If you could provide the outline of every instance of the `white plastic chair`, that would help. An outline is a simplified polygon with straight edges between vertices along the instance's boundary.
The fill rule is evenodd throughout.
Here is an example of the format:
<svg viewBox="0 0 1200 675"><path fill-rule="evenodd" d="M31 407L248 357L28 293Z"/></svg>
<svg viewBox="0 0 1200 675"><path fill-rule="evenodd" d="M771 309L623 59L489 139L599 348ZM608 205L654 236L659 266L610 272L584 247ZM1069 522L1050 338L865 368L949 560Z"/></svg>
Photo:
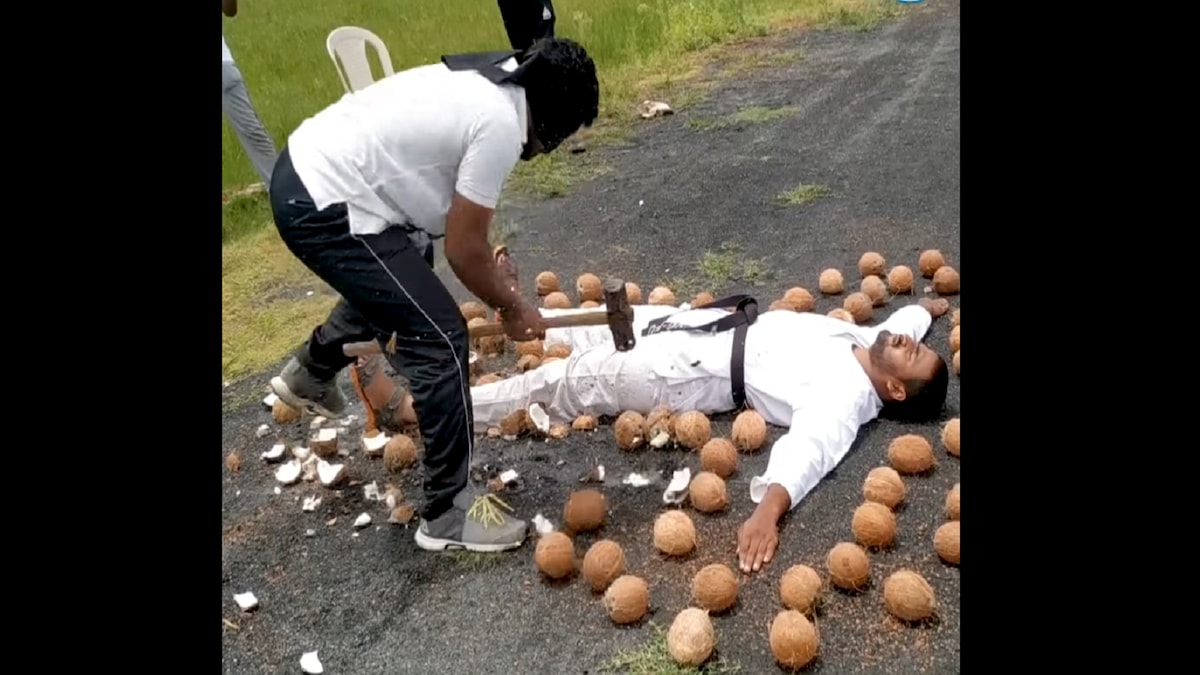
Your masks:
<svg viewBox="0 0 1200 675"><path fill-rule="evenodd" d="M346 91L351 92L365 88L375 81L371 71L367 46L373 47L380 61L385 77L394 74L394 70L390 55L383 41L374 33L366 29L353 26L343 26L332 31L327 38L326 44L327 49Z"/></svg>

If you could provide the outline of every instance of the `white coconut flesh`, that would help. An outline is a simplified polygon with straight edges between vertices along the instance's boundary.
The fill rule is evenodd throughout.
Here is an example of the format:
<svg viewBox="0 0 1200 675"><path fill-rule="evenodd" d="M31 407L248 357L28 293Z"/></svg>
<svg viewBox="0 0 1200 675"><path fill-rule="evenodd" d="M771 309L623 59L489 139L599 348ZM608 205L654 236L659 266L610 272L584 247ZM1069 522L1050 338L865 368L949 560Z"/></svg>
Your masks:
<svg viewBox="0 0 1200 675"><path fill-rule="evenodd" d="M506 485L511 483L517 479L519 475L517 471L511 469L504 472L499 475L499 480Z"/></svg>
<svg viewBox="0 0 1200 675"><path fill-rule="evenodd" d="M268 450L262 453L262 458L269 462L281 461L286 451L286 444L279 443L274 445Z"/></svg>
<svg viewBox="0 0 1200 675"><path fill-rule="evenodd" d="M537 513L532 520L536 531L541 535L539 536L546 536L554 532L554 527L552 523L541 514Z"/></svg>
<svg viewBox="0 0 1200 675"><path fill-rule="evenodd" d="M300 660L300 665L303 671L310 675L321 675L323 672L323 667L318 657L317 651L303 653Z"/></svg>
<svg viewBox="0 0 1200 675"><path fill-rule="evenodd" d="M269 393L262 401L263 405L269 410L273 408L276 402L279 400L277 395L273 393Z"/></svg>
<svg viewBox="0 0 1200 675"><path fill-rule="evenodd" d="M311 455L311 449L305 446L298 446L293 448L292 452L294 457L302 462L307 460Z"/></svg>
<svg viewBox="0 0 1200 675"><path fill-rule="evenodd" d="M310 455L307 459L302 462L302 476L303 480L310 482L317 480L318 476L318 465L319 459L314 455Z"/></svg>
<svg viewBox="0 0 1200 675"><path fill-rule="evenodd" d="M363 490L365 499L370 500L379 501L381 498L377 482L373 481L371 483L364 485Z"/></svg>
<svg viewBox="0 0 1200 675"><path fill-rule="evenodd" d="M302 504L302 510L305 512L311 512L315 510L317 506L319 506L321 502L321 498L314 496L310 496L305 498Z"/></svg>
<svg viewBox="0 0 1200 675"><path fill-rule="evenodd" d="M395 509L402 499L402 495L399 490L399 489L393 486L389 485L385 491L384 501L389 509Z"/></svg>
<svg viewBox="0 0 1200 675"><path fill-rule="evenodd" d="M277 481L286 485L291 485L298 481L301 477L302 469L301 463L297 460L290 460L279 467L274 474Z"/></svg>
<svg viewBox="0 0 1200 675"><path fill-rule="evenodd" d="M315 430L321 427L328 419L322 416L317 416L311 421L310 426L310 430Z"/></svg>
<svg viewBox="0 0 1200 675"><path fill-rule="evenodd" d="M346 468L344 464L331 464L323 460L319 460L316 465L316 471L322 485L329 487L334 485L341 481L346 475Z"/></svg>
<svg viewBox="0 0 1200 675"><path fill-rule="evenodd" d="M236 603L242 611L250 611L254 609L258 606L258 601L252 592L237 593L233 596Z"/></svg>
<svg viewBox="0 0 1200 675"><path fill-rule="evenodd" d="M654 438L649 441L649 446L656 448L661 448L667 444L670 440L670 434L664 431L660 431Z"/></svg>
<svg viewBox="0 0 1200 675"><path fill-rule="evenodd" d="M536 429L542 433L548 433L550 426L550 420L549 416L539 403L534 403L528 409L528 414Z"/></svg>
<svg viewBox="0 0 1200 675"><path fill-rule="evenodd" d="M371 519L370 515L364 512L358 516L354 522L354 528L362 528L367 526L371 523Z"/></svg>
<svg viewBox="0 0 1200 675"><path fill-rule="evenodd" d="M690 468L685 467L674 472L672 479L664 492L663 497L664 503L677 505L682 503L686 498L691 479L691 473Z"/></svg>
<svg viewBox="0 0 1200 675"><path fill-rule="evenodd" d="M384 433L378 433L372 437L364 436L362 440L362 445L365 453L369 456L376 456L383 453L385 447L391 438Z"/></svg>
<svg viewBox="0 0 1200 675"><path fill-rule="evenodd" d="M256 431L256 438L263 438L271 433L270 427L266 424L262 424Z"/></svg>
<svg viewBox="0 0 1200 675"><path fill-rule="evenodd" d="M637 473L630 473L622 482L627 485L630 485L634 487L642 487L650 484L651 481L647 478Z"/></svg>

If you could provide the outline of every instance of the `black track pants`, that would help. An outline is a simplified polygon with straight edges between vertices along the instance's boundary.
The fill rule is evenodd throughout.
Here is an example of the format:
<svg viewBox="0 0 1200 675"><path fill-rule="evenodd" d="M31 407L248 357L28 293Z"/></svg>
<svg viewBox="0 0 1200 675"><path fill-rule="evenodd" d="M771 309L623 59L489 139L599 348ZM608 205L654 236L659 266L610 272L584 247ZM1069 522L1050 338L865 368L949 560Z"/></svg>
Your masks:
<svg viewBox="0 0 1200 675"><path fill-rule="evenodd" d="M292 254L342 296L325 323L316 327L296 357L318 377L332 377L355 360L342 354L345 343L376 340L384 347L395 333L396 354L387 356L392 366L408 380L425 447L425 502L421 515L430 520L446 512L456 494L466 486L473 447L473 424L468 374L468 336L466 324L454 299L432 270L432 245L419 252L403 227L392 227L377 235L351 235L345 206L338 204L319 211L293 167L286 147L273 172L270 196L278 232Z"/></svg>
<svg viewBox="0 0 1200 675"><path fill-rule="evenodd" d="M556 13L550 0L497 0L499 8L510 43L514 50L525 50L535 41L539 39L553 37L556 19Z"/></svg>

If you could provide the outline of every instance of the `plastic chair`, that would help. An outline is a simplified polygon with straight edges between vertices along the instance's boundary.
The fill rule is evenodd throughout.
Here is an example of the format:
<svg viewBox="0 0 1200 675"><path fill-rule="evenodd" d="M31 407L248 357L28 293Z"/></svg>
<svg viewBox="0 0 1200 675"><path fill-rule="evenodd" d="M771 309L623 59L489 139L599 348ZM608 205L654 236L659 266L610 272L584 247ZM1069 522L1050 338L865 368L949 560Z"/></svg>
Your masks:
<svg viewBox="0 0 1200 675"><path fill-rule="evenodd" d="M347 93L360 90L372 84L375 80L370 67L367 45L373 47L380 61L385 77L394 74L394 70L390 55L383 41L374 33L364 28L352 26L343 26L332 31L327 38L326 47Z"/></svg>

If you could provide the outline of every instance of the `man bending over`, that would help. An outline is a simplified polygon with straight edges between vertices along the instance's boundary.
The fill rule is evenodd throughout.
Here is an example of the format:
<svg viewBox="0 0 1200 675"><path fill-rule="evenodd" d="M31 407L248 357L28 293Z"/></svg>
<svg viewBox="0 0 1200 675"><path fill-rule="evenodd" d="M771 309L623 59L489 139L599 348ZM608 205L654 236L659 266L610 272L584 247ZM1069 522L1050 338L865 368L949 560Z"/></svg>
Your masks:
<svg viewBox="0 0 1200 675"><path fill-rule="evenodd" d="M743 373L745 402L769 423L789 430L773 444L765 473L750 480L750 498L758 506L738 531L738 561L744 572L758 571L774 557L778 543L778 524L848 453L861 427L882 413L914 421L937 419L944 405L949 378L946 360L921 342L935 319L948 311L948 301L923 298L918 304L900 308L878 326L860 326L819 314L788 311L766 311L745 330ZM640 337L637 346L626 352L616 351L607 326L549 330L544 344L567 343L572 349L569 358L550 363L522 375L471 389L476 431L497 425L504 416L538 401L555 422L569 422L580 414L615 415L630 409L644 414L662 405L677 413L694 409L710 415L737 409L732 363L735 330L712 333L671 330ZM634 306L634 328L638 336L653 320L669 316L673 326L704 326L728 314L728 310L709 308L687 309L659 306ZM367 396L373 408L382 410L394 396L389 385ZM412 421L412 410L402 403L396 416ZM544 316L590 310L542 310Z"/></svg>

